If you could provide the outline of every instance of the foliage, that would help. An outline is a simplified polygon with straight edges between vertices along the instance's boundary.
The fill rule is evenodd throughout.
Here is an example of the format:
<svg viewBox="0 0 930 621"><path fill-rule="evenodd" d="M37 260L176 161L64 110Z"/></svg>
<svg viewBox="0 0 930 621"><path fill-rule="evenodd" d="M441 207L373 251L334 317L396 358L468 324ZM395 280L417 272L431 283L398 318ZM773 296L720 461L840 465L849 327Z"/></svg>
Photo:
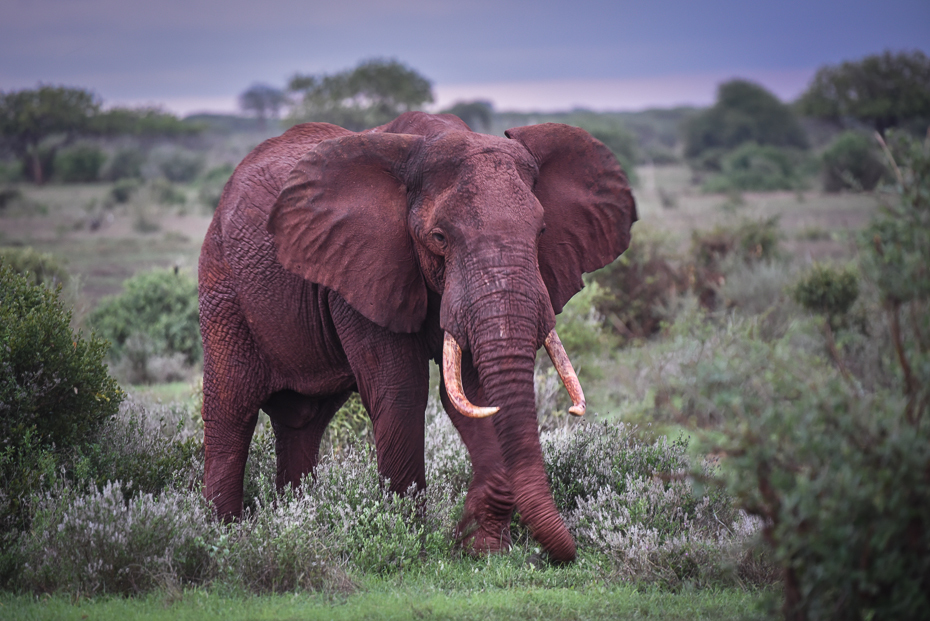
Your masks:
<svg viewBox="0 0 930 621"><path fill-rule="evenodd" d="M204 157L200 154L180 149L175 149L165 155L159 163L159 169L165 177L172 182L179 182L183 183L193 181L200 173L204 166Z"/></svg>
<svg viewBox="0 0 930 621"><path fill-rule="evenodd" d="M753 142L747 142L722 155L720 162L721 173L710 178L704 185L705 191L714 192L790 190L803 187L803 154L795 150L766 145L760 145Z"/></svg>
<svg viewBox="0 0 930 621"><path fill-rule="evenodd" d="M55 135L63 135L70 138L90 131L91 118L99 112L101 102L92 92L82 89L41 85L36 89L4 92L0 92L0 138L6 146L25 162L24 170L35 183L45 182L46 177L39 148L43 141Z"/></svg>
<svg viewBox="0 0 930 621"><path fill-rule="evenodd" d="M795 284L792 290L792 295L796 302L810 311L830 317L844 315L849 311L859 294L858 279L856 273L849 269L837 269L821 264L814 264L807 274Z"/></svg>
<svg viewBox="0 0 930 621"><path fill-rule="evenodd" d="M94 134L108 136L131 136L139 138L178 137L194 135L202 131L202 127L198 124L179 119L175 116L156 107L127 108L121 107L114 107L94 115L91 125Z"/></svg>
<svg viewBox="0 0 930 621"><path fill-rule="evenodd" d="M493 106L492 102L484 100L474 100L472 101L461 101L457 102L450 107L441 111L444 114L452 114L458 117L468 125L473 131L481 131L485 133L490 133L493 119Z"/></svg>
<svg viewBox="0 0 930 621"><path fill-rule="evenodd" d="M806 136L791 108L780 102L776 97L760 86L744 80L732 80L719 86L717 100L714 106L690 119L685 126L685 155L690 158L698 158L712 150L731 150L749 141L760 145L806 149L808 145Z"/></svg>
<svg viewBox="0 0 930 621"><path fill-rule="evenodd" d="M115 203L127 203L133 195L140 187L140 182L134 178L121 178L112 185L109 195Z"/></svg>
<svg viewBox="0 0 930 621"><path fill-rule="evenodd" d="M239 95L239 106L245 113L254 113L259 120L261 125L264 126L265 120L270 117L274 119L278 118L280 109L288 103L288 98L284 91L264 84L254 84L245 91Z"/></svg>
<svg viewBox="0 0 930 621"><path fill-rule="evenodd" d="M764 536L783 571L786 615L790 618L917 618L930 604L930 537L926 522L930 504L930 482L927 475L930 458L930 437L926 426L915 428L903 422L901 401L887 396L864 398L835 378L816 382L793 357L757 370L767 381L737 393L713 392L705 397L734 422L727 430L727 438L718 449L729 455L725 479L728 491L736 496L741 506L765 519Z"/></svg>
<svg viewBox="0 0 930 621"><path fill-rule="evenodd" d="M686 287L674 257L669 248L669 241L655 232L637 228L637 232L629 249L614 262L593 274L590 278L604 289L603 295L594 301L595 308L604 316L607 323L625 340L644 338L656 333L664 322L673 317L678 296Z"/></svg>
<svg viewBox="0 0 930 621"><path fill-rule="evenodd" d="M828 192L838 192L842 190L873 190L885 175L886 169L873 140L857 132L847 131L836 138L821 155L824 190Z"/></svg>
<svg viewBox="0 0 930 621"><path fill-rule="evenodd" d="M151 181L148 187L153 198L159 203L165 205L184 205L187 200L186 194L167 179L162 176Z"/></svg>
<svg viewBox="0 0 930 621"><path fill-rule="evenodd" d="M149 381L157 358L176 356L185 364L191 365L201 360L202 352L199 325L197 282L192 276L178 270L156 270L139 274L125 281L123 294L105 298L89 317L87 321L111 342L111 358L116 361L126 357L136 380Z"/></svg>
<svg viewBox="0 0 930 621"><path fill-rule="evenodd" d="M199 200L211 210L215 210L218 204L225 186L233 172L233 167L229 164L226 164L212 168L204 174L201 180L201 187L198 193Z"/></svg>
<svg viewBox="0 0 930 621"><path fill-rule="evenodd" d="M125 179L142 179L142 169L146 159L145 154L139 148L127 147L118 150L113 154L105 165L101 174L104 179L112 181L119 181Z"/></svg>
<svg viewBox="0 0 930 621"><path fill-rule="evenodd" d="M841 123L851 119L867 124L883 134L887 128L912 125L923 132L930 121L930 60L921 50L895 53L890 51L866 57L858 61L847 61L838 66L826 66L818 70L807 90L798 101L797 107L802 114Z"/></svg>
<svg viewBox="0 0 930 621"><path fill-rule="evenodd" d="M170 490L159 495L139 494L128 499L121 483L116 481L82 494L70 486L58 488L38 500L31 534L25 541L24 556L29 559L19 580L23 586L35 592L67 591L86 595L112 593L129 594L145 592L155 587L194 584L202 581L212 569L209 549L206 542L214 540L220 527L213 522L210 508L199 494Z"/></svg>
<svg viewBox="0 0 930 621"><path fill-rule="evenodd" d="M289 120L293 124L309 121L320 121L332 123L356 131L386 123L404 112L417 109L422 105L433 102L432 87L430 81L412 69L395 60L373 59L361 63L353 69L330 75L295 75L290 81L287 89L302 98L291 113Z"/></svg>
<svg viewBox="0 0 930 621"><path fill-rule="evenodd" d="M4 263L0 267L0 522L5 533L11 526L20 527L26 518L23 502L54 474L59 454L88 442L106 418L116 412L123 395L103 364L107 343L95 335L86 338L70 329L71 312L65 310L59 298L59 290L32 283ZM5 547L6 541L0 540L0 548Z"/></svg>
<svg viewBox="0 0 930 621"><path fill-rule="evenodd" d="M106 159L105 153L95 145L87 143L82 143L57 151L54 160L54 168L55 176L64 183L84 183L97 181L102 167Z"/></svg>
<svg viewBox="0 0 930 621"><path fill-rule="evenodd" d="M874 218L862 233L860 239L863 252L863 269L879 289L889 317L891 339L902 374L904 393L908 400L906 416L912 421L917 421L930 410L930 267L930 138L921 143L906 136L889 132L892 146L888 151L897 178L899 199L896 205L888 205ZM901 314L910 318L910 331L901 326Z"/></svg>
<svg viewBox="0 0 930 621"><path fill-rule="evenodd" d="M70 278L69 274L60 261L50 254L39 252L30 247L17 248L11 247L0 249L0 261L17 273L24 276L33 285L45 284L53 288L59 284L67 284Z"/></svg>

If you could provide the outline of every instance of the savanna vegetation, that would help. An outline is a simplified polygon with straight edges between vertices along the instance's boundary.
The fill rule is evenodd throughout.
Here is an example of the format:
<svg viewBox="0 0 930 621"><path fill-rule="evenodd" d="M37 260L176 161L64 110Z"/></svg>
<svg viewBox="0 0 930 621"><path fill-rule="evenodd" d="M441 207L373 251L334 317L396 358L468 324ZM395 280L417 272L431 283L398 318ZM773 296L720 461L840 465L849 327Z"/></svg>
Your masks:
<svg viewBox="0 0 930 621"><path fill-rule="evenodd" d="M99 100L85 91L46 86L0 96L0 522L0 603L4 618L159 616L207 618L417 616L447 618L736 618L841 619L921 618L930 606L930 308L930 142L926 141L925 56L891 53L822 70L797 105L786 105L757 85L742 80L723 84L713 107L609 114L579 110L557 114L500 113L481 100L451 107L476 130L493 132L534 122L557 121L583 126L614 151L634 178L640 216L630 251L589 280L559 318L559 332L586 389L590 414L581 422L567 415L568 398L544 356L536 368L537 405L546 464L555 501L579 547L579 561L570 567L549 567L515 516L512 554L486 558L464 556L452 536L471 473L465 449L434 398L427 414L427 491L392 497L378 479L366 414L358 399L350 399L329 428L318 474L295 493L275 495L273 437L266 416L255 431L246 477L247 516L235 524L215 523L198 489L203 467L195 265L207 224L234 165L261 140L302 119L372 125L432 100L429 80L395 60L372 60L335 75L295 76L286 89L254 84L240 99L246 117L203 116L183 121L151 109L102 112ZM873 74L907 101L882 128L843 102L841 86Z"/></svg>

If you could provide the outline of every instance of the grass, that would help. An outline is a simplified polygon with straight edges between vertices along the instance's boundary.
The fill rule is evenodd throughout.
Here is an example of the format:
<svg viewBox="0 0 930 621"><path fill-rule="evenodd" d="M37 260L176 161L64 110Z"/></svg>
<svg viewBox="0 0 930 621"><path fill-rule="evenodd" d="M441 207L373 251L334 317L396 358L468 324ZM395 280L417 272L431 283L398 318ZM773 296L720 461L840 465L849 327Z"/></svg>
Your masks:
<svg viewBox="0 0 930 621"><path fill-rule="evenodd" d="M9 620L72 619L120 620L125 619L207 620L308 619L350 620L359 619L478 619L491 620L528 619L567 620L588 619L647 618L655 620L708 620L765 618L772 598L768 591L708 590L674 593L631 585L559 587L531 586L519 589L495 587L480 589L447 588L435 580L372 580L351 594L304 593L270 596L222 594L200 589L177 592L162 591L136 598L99 598L74 600L68 596L0 596L0 615Z"/></svg>

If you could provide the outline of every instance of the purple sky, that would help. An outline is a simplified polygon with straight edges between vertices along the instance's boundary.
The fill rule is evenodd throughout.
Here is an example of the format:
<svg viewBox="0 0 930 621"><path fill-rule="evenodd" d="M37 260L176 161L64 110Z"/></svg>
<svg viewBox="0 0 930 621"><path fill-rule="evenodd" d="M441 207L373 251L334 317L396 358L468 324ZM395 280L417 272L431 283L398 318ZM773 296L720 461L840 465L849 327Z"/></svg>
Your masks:
<svg viewBox="0 0 930 621"><path fill-rule="evenodd" d="M398 58L432 80L440 106L458 99L491 98L499 109L548 110L582 106L598 109L640 109L644 107L712 103L717 83L736 76L759 81L785 100L797 97L818 67L880 52L919 49L930 55L930 0L780 0L700 2L676 0L572 0L325 0L264 0L256 3L243 0L0 0L0 90L34 87L39 82L92 88L109 104L157 103L181 114L199 110L233 111L238 93L257 81L281 87L293 73L336 72L375 56Z"/></svg>

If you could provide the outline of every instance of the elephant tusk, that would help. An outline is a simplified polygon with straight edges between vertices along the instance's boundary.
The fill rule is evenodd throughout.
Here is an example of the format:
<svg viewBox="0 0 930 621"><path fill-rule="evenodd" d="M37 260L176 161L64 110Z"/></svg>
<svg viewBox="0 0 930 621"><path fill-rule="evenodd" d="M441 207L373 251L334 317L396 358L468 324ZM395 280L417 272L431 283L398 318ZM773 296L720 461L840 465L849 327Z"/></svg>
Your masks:
<svg viewBox="0 0 930 621"><path fill-rule="evenodd" d="M569 412L576 416L584 416L586 409L586 403L582 388L568 356L554 328L547 336L545 340L545 347L559 375L573 402L573 406L569 407Z"/></svg>
<svg viewBox="0 0 930 621"><path fill-rule="evenodd" d="M499 407L479 407L471 403L465 395L462 383L461 372L461 365L462 351L455 339L450 333L445 332L443 347L443 375L446 391L450 400L458 411L465 416L472 418L482 418L490 416L498 412Z"/></svg>

